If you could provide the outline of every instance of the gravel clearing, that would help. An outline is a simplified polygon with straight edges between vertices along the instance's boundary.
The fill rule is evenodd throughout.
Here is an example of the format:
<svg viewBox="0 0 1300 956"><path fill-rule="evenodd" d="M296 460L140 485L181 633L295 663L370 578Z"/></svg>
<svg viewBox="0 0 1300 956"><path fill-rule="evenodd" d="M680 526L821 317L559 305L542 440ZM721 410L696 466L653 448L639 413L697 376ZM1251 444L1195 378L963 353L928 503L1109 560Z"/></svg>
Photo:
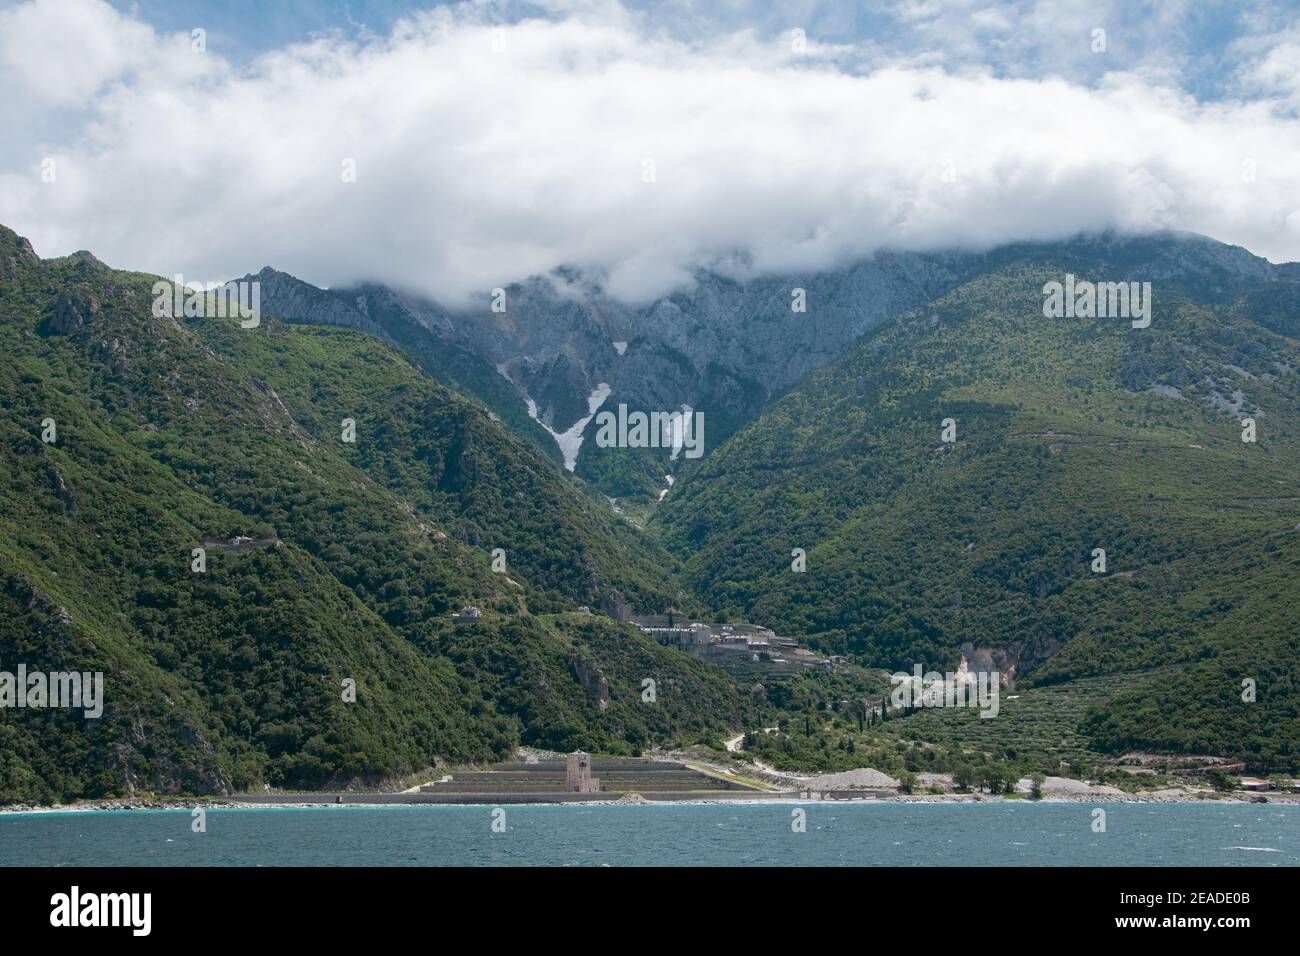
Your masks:
<svg viewBox="0 0 1300 956"><path fill-rule="evenodd" d="M853 770L809 777L804 784L806 788L816 790L840 790L870 788L897 788L900 781L870 767Z"/></svg>

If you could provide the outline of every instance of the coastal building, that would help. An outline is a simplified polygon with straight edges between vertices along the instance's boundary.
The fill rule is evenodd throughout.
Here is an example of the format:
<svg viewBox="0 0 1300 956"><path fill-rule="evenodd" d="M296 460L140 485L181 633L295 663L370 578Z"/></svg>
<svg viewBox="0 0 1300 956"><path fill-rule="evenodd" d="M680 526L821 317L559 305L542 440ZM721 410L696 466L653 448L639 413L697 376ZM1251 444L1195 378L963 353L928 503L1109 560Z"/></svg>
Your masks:
<svg viewBox="0 0 1300 956"><path fill-rule="evenodd" d="M589 754L581 751L576 751L567 755L566 760L566 791L574 793L595 793L600 791L600 779L591 776L591 759Z"/></svg>
<svg viewBox="0 0 1300 956"><path fill-rule="evenodd" d="M748 623L706 623L692 620L671 608L664 614L630 615L630 621L646 635L662 645L676 648L740 674L758 674L765 677L791 676L810 668L818 668L835 671L848 662L843 658L822 658L792 638L782 638L768 628Z"/></svg>

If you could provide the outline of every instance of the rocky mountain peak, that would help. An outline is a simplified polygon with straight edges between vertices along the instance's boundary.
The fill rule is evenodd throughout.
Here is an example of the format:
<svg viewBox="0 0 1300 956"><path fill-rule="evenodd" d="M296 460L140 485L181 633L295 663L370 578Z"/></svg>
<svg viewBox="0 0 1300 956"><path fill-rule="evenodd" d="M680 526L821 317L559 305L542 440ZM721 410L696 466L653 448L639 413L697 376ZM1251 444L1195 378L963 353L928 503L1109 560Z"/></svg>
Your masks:
<svg viewBox="0 0 1300 956"><path fill-rule="evenodd" d="M0 276L14 276L20 268L37 264L41 261L30 241L0 224Z"/></svg>

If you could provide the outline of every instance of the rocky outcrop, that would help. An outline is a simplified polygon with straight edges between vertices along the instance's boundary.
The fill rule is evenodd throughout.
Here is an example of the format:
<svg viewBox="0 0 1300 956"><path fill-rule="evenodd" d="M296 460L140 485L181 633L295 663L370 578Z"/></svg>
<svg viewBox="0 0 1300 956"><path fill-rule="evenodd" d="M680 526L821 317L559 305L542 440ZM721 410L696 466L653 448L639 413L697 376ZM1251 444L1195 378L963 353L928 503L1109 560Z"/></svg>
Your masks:
<svg viewBox="0 0 1300 956"><path fill-rule="evenodd" d="M977 648L970 642L964 643L961 648L963 660L970 672L998 672L1003 686L1014 687L1017 678L1025 676L1058 652L1064 645L1065 641L1058 637L1041 633L1033 633L1022 639L1012 641L1003 646Z"/></svg>
<svg viewBox="0 0 1300 956"><path fill-rule="evenodd" d="M576 678L589 698L596 704L601 713L608 707L609 693L608 681L598 665L580 656L575 655L570 661L570 666Z"/></svg>
<svg viewBox="0 0 1300 956"><path fill-rule="evenodd" d="M75 520L77 516L77 505L71 489L57 469L51 468L51 479L55 493L63 504L68 517Z"/></svg>
<svg viewBox="0 0 1300 956"><path fill-rule="evenodd" d="M509 378L523 387L527 395L535 402L537 418L551 429L562 433L574 422L588 415L588 398L595 385L581 360L565 352L543 361L536 361L529 357L517 358L507 366Z"/></svg>
<svg viewBox="0 0 1300 956"><path fill-rule="evenodd" d="M113 338L100 340L94 347L94 355L101 361L109 365L115 375L122 375L127 371L129 364L127 356L128 348L125 338L113 337Z"/></svg>
<svg viewBox="0 0 1300 956"><path fill-rule="evenodd" d="M605 594L601 600L601 609L607 616L619 621L631 621L632 609L619 590L613 589Z"/></svg>
<svg viewBox="0 0 1300 956"><path fill-rule="evenodd" d="M84 273L91 274L111 271L108 266L88 250L79 250L68 257L69 261L73 262L78 270Z"/></svg>
<svg viewBox="0 0 1300 956"><path fill-rule="evenodd" d="M71 335L79 331L99 312L100 306L98 301L90 295L64 289L54 303L47 327L51 333L62 335Z"/></svg>
<svg viewBox="0 0 1300 956"><path fill-rule="evenodd" d="M28 239L19 236L10 229L0 226L0 277L13 277L26 267L39 264L40 260Z"/></svg>
<svg viewBox="0 0 1300 956"><path fill-rule="evenodd" d="M292 323L323 324L351 328L391 341L383 328L374 322L365 314L364 303L355 302L355 298L318 288L283 272L265 266L259 273L246 275L241 281L256 281L260 287L260 307L264 315Z"/></svg>

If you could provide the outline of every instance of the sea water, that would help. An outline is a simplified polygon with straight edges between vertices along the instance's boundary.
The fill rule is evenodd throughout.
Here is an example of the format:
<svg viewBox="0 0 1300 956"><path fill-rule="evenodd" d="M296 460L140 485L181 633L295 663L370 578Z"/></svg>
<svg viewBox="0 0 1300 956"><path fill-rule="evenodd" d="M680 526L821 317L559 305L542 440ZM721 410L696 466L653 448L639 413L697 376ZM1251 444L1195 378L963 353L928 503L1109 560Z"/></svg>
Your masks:
<svg viewBox="0 0 1300 956"><path fill-rule="evenodd" d="M0 865L331 866L529 866L720 866L916 866L1125 865L1300 866L1300 806L1244 804L1033 803L1016 801L973 804L813 803L703 804L341 807L207 810L203 832L195 832L189 810L0 813ZM1097 830L1097 808L1105 810L1103 833Z"/></svg>

